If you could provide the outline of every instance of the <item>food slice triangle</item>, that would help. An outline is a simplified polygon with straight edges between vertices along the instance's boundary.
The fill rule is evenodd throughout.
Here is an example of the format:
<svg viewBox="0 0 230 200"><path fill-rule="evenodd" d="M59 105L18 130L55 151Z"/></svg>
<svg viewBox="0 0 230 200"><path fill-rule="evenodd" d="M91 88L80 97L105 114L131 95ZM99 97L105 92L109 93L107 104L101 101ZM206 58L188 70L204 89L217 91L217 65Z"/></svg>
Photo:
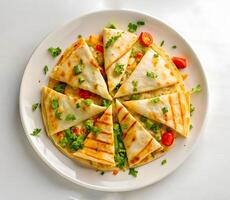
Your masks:
<svg viewBox="0 0 230 200"><path fill-rule="evenodd" d="M144 92L154 90L175 84L179 81L177 79L176 77L173 73L170 67L160 55L156 53L153 49L149 48L138 65L137 64L136 68L130 76L122 85L119 89L115 96L115 97L119 97L129 95L131 94Z"/></svg>
<svg viewBox="0 0 230 200"><path fill-rule="evenodd" d="M188 92L178 92L170 94L164 95L150 99L137 100L124 102L124 105L136 112L148 118L159 122L173 129L183 136L186 137L188 136L190 123L190 93Z"/></svg>
<svg viewBox="0 0 230 200"><path fill-rule="evenodd" d="M82 38L77 41L69 48L66 50L55 67L50 76L52 78L56 80L64 82L68 84L74 88L80 88L91 92L97 94L103 98L111 100L111 97L108 92L106 83L102 76L98 65L89 48L87 44L83 38Z"/></svg>
<svg viewBox="0 0 230 200"><path fill-rule="evenodd" d="M116 105L118 120L122 128L124 145L125 145L127 155L129 164L130 167L134 166L140 162L147 156L153 152L161 148L161 145L153 138L149 132L145 130L143 126L135 119L121 103L117 100L116 101Z"/></svg>
<svg viewBox="0 0 230 200"><path fill-rule="evenodd" d="M100 106L93 103L88 98L88 100L76 98L59 93L47 87L43 87L42 92L41 104L43 120L47 131L48 135L52 135L61 131L69 128L89 118L102 112L107 108Z"/></svg>
<svg viewBox="0 0 230 200"><path fill-rule="evenodd" d="M95 122L95 126L100 129L100 132L96 135L93 133L89 133L87 137L84 142L84 146L83 149L80 149L74 153L74 156L78 158L107 165L112 166L110 167L115 166L114 156L115 154L114 142L113 125L112 110L112 106L111 104L108 108L100 118Z"/></svg>
<svg viewBox="0 0 230 200"><path fill-rule="evenodd" d="M115 88L120 82L125 72L126 68L128 64L128 61L130 56L131 50L124 55L111 65L106 71L108 82L109 91L112 92Z"/></svg>
<svg viewBox="0 0 230 200"><path fill-rule="evenodd" d="M129 32L117 29L114 29L104 28L103 33L104 56L105 64L105 68L106 70L116 61L120 58L131 49L135 42L137 41L138 37L137 35Z"/></svg>

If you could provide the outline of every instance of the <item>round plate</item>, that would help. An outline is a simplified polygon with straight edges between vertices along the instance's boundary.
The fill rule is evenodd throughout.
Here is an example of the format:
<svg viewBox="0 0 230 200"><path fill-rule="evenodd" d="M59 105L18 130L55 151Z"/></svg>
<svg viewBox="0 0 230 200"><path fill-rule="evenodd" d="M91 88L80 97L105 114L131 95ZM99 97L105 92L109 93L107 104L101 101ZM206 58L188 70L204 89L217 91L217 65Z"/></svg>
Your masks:
<svg viewBox="0 0 230 200"><path fill-rule="evenodd" d="M45 161L45 163L62 176L77 184L93 189L107 191L125 191L132 190L146 186L156 182L165 177L175 170L188 156L201 132L202 126L204 122L207 111L208 103L208 95L207 84L203 69L197 57L194 52L185 40L175 31L167 25L154 17L134 11L122 10L108 10L88 14L73 20L52 33L43 41L33 54L25 70L21 85L20 94L20 113L23 126L26 134L31 144L40 157ZM192 120L193 128L190 135L187 139L181 137L177 138L175 147L164 156L144 166L138 168L138 176L135 178L129 175L128 172L122 172L115 176L110 173L106 173L102 176L99 172L82 166L68 158L57 149L46 135L39 109L33 112L31 108L32 104L40 102L40 94L42 86L46 86L48 82L48 74L44 76L43 69L45 65L49 65L49 73L59 58L53 59L46 50L50 47L59 47L63 50L76 40L77 36L80 34L87 37L91 34L97 34L110 22L115 23L120 29L127 30L127 26L129 22L134 22L141 19L145 21L145 25L138 28L137 33L143 31L147 31L152 33L157 44L160 44L163 39L165 42L163 48L171 55L180 55L188 58L189 67L182 72L189 74L186 84L190 88L198 84L202 85L202 93L192 95L192 104L196 107L196 111L193 115ZM29 134L36 128L43 128L39 137L34 137ZM162 159L167 159L167 164L161 165ZM175 49L171 48L174 44L178 47Z"/></svg>

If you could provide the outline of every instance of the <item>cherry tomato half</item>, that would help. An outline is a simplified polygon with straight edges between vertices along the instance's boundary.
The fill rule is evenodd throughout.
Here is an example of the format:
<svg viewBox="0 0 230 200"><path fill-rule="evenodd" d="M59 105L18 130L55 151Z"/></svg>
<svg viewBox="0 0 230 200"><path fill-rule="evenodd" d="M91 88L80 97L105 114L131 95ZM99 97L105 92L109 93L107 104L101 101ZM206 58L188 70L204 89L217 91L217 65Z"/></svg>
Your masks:
<svg viewBox="0 0 230 200"><path fill-rule="evenodd" d="M79 89L79 96L82 98L87 99L93 96L95 95L89 91L83 90L84 89Z"/></svg>
<svg viewBox="0 0 230 200"><path fill-rule="evenodd" d="M172 57L172 60L174 64L175 64L178 69L183 69L187 67L187 60L185 58L181 57Z"/></svg>
<svg viewBox="0 0 230 200"><path fill-rule="evenodd" d="M162 141L163 145L168 146L172 145L172 144L174 140L174 134L171 132L165 132L162 136Z"/></svg>
<svg viewBox="0 0 230 200"><path fill-rule="evenodd" d="M97 46L96 44L95 50L99 52L103 53L104 49L103 50L103 46L98 44Z"/></svg>
<svg viewBox="0 0 230 200"><path fill-rule="evenodd" d="M147 47L151 45L153 42L153 38L151 34L147 32L142 32L140 36L140 40L142 45Z"/></svg>

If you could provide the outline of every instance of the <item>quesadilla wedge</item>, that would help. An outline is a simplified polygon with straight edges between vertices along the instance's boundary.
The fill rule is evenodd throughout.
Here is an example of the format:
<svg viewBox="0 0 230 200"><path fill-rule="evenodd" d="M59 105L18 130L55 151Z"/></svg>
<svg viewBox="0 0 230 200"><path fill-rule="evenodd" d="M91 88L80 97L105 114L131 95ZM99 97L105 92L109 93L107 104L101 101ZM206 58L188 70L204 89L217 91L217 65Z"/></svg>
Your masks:
<svg viewBox="0 0 230 200"><path fill-rule="evenodd" d="M125 72L126 68L128 64L128 61L131 51L128 51L127 53L111 65L106 71L108 82L109 92L112 92L115 88L120 82Z"/></svg>
<svg viewBox="0 0 230 200"><path fill-rule="evenodd" d="M116 101L116 105L118 120L122 128L123 136L123 140L126 150L129 166L130 167L131 167L137 164L147 156L153 152L161 148L161 145L153 138L149 132L145 130L143 126L135 119L121 103L117 100Z"/></svg>
<svg viewBox="0 0 230 200"><path fill-rule="evenodd" d="M159 122L173 129L181 135L185 137L187 137L189 132L190 120L190 92L178 92L170 94L164 95L150 99L137 100L124 102L124 105L136 112L148 118Z"/></svg>
<svg viewBox="0 0 230 200"><path fill-rule="evenodd" d="M74 88L80 88L91 92L97 94L102 97L110 100L112 99L108 92L106 84L104 79L100 72L100 68L97 62L93 56L87 44L83 38L78 39L71 47L66 50L53 70L50 76L52 78L59 81L64 82L68 84Z"/></svg>
<svg viewBox="0 0 230 200"><path fill-rule="evenodd" d="M61 131L69 128L83 121L104 111L107 108L96 105L89 99L81 99L68 96L57 92L47 87L43 87L42 91L41 104L42 111L43 121L45 125L48 135L52 135Z"/></svg>
<svg viewBox="0 0 230 200"><path fill-rule="evenodd" d="M130 76L121 86L115 96L115 97L119 97L128 95L138 93L154 90L172 85L176 84L178 81L177 77L172 73L172 71L168 65L162 57L153 50L154 49L149 48L143 57L140 62Z"/></svg>
<svg viewBox="0 0 230 200"><path fill-rule="evenodd" d="M114 142L113 125L112 110L112 106L111 104L108 108L100 118L100 119L96 120L94 129L97 128L98 132L97 134L93 132L93 129L88 135L84 142L83 148L78 150L74 153L74 157L99 163L110 166L111 167L115 167L114 154L115 156Z"/></svg>
<svg viewBox="0 0 230 200"><path fill-rule="evenodd" d="M104 55L105 67L106 71L112 64L120 58L131 49L135 42L137 41L138 37L137 35L129 32L117 29L113 29L105 28L104 27L103 34Z"/></svg>

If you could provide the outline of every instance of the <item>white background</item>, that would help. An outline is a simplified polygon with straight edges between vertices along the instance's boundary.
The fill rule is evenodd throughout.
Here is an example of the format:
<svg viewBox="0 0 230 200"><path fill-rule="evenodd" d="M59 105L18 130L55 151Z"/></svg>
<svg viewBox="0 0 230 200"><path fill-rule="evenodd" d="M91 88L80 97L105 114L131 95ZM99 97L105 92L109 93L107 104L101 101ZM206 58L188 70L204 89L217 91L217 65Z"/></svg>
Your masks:
<svg viewBox="0 0 230 200"><path fill-rule="evenodd" d="M174 200L184 199L199 200L203 199L212 200L225 200L230 199L230 131L228 126L230 121L230 1L224 0L136 0L111 0L85 0L81 1L75 0L0 0L0 126L0 200L7 200L21 199L26 200L78 200L98 199L107 200L118 200L122 199L141 200L155 199L160 200ZM24 69L33 51L46 35L59 26L78 16L91 11L111 8L123 8L134 9L146 12L161 19L170 25L183 36L187 39L200 58L208 78L210 93L210 107L206 129L191 155L177 171L157 184L136 191L120 193L109 193L90 190L75 185L59 176L43 163L34 151L27 140L21 125L18 106L19 88Z"/></svg>

